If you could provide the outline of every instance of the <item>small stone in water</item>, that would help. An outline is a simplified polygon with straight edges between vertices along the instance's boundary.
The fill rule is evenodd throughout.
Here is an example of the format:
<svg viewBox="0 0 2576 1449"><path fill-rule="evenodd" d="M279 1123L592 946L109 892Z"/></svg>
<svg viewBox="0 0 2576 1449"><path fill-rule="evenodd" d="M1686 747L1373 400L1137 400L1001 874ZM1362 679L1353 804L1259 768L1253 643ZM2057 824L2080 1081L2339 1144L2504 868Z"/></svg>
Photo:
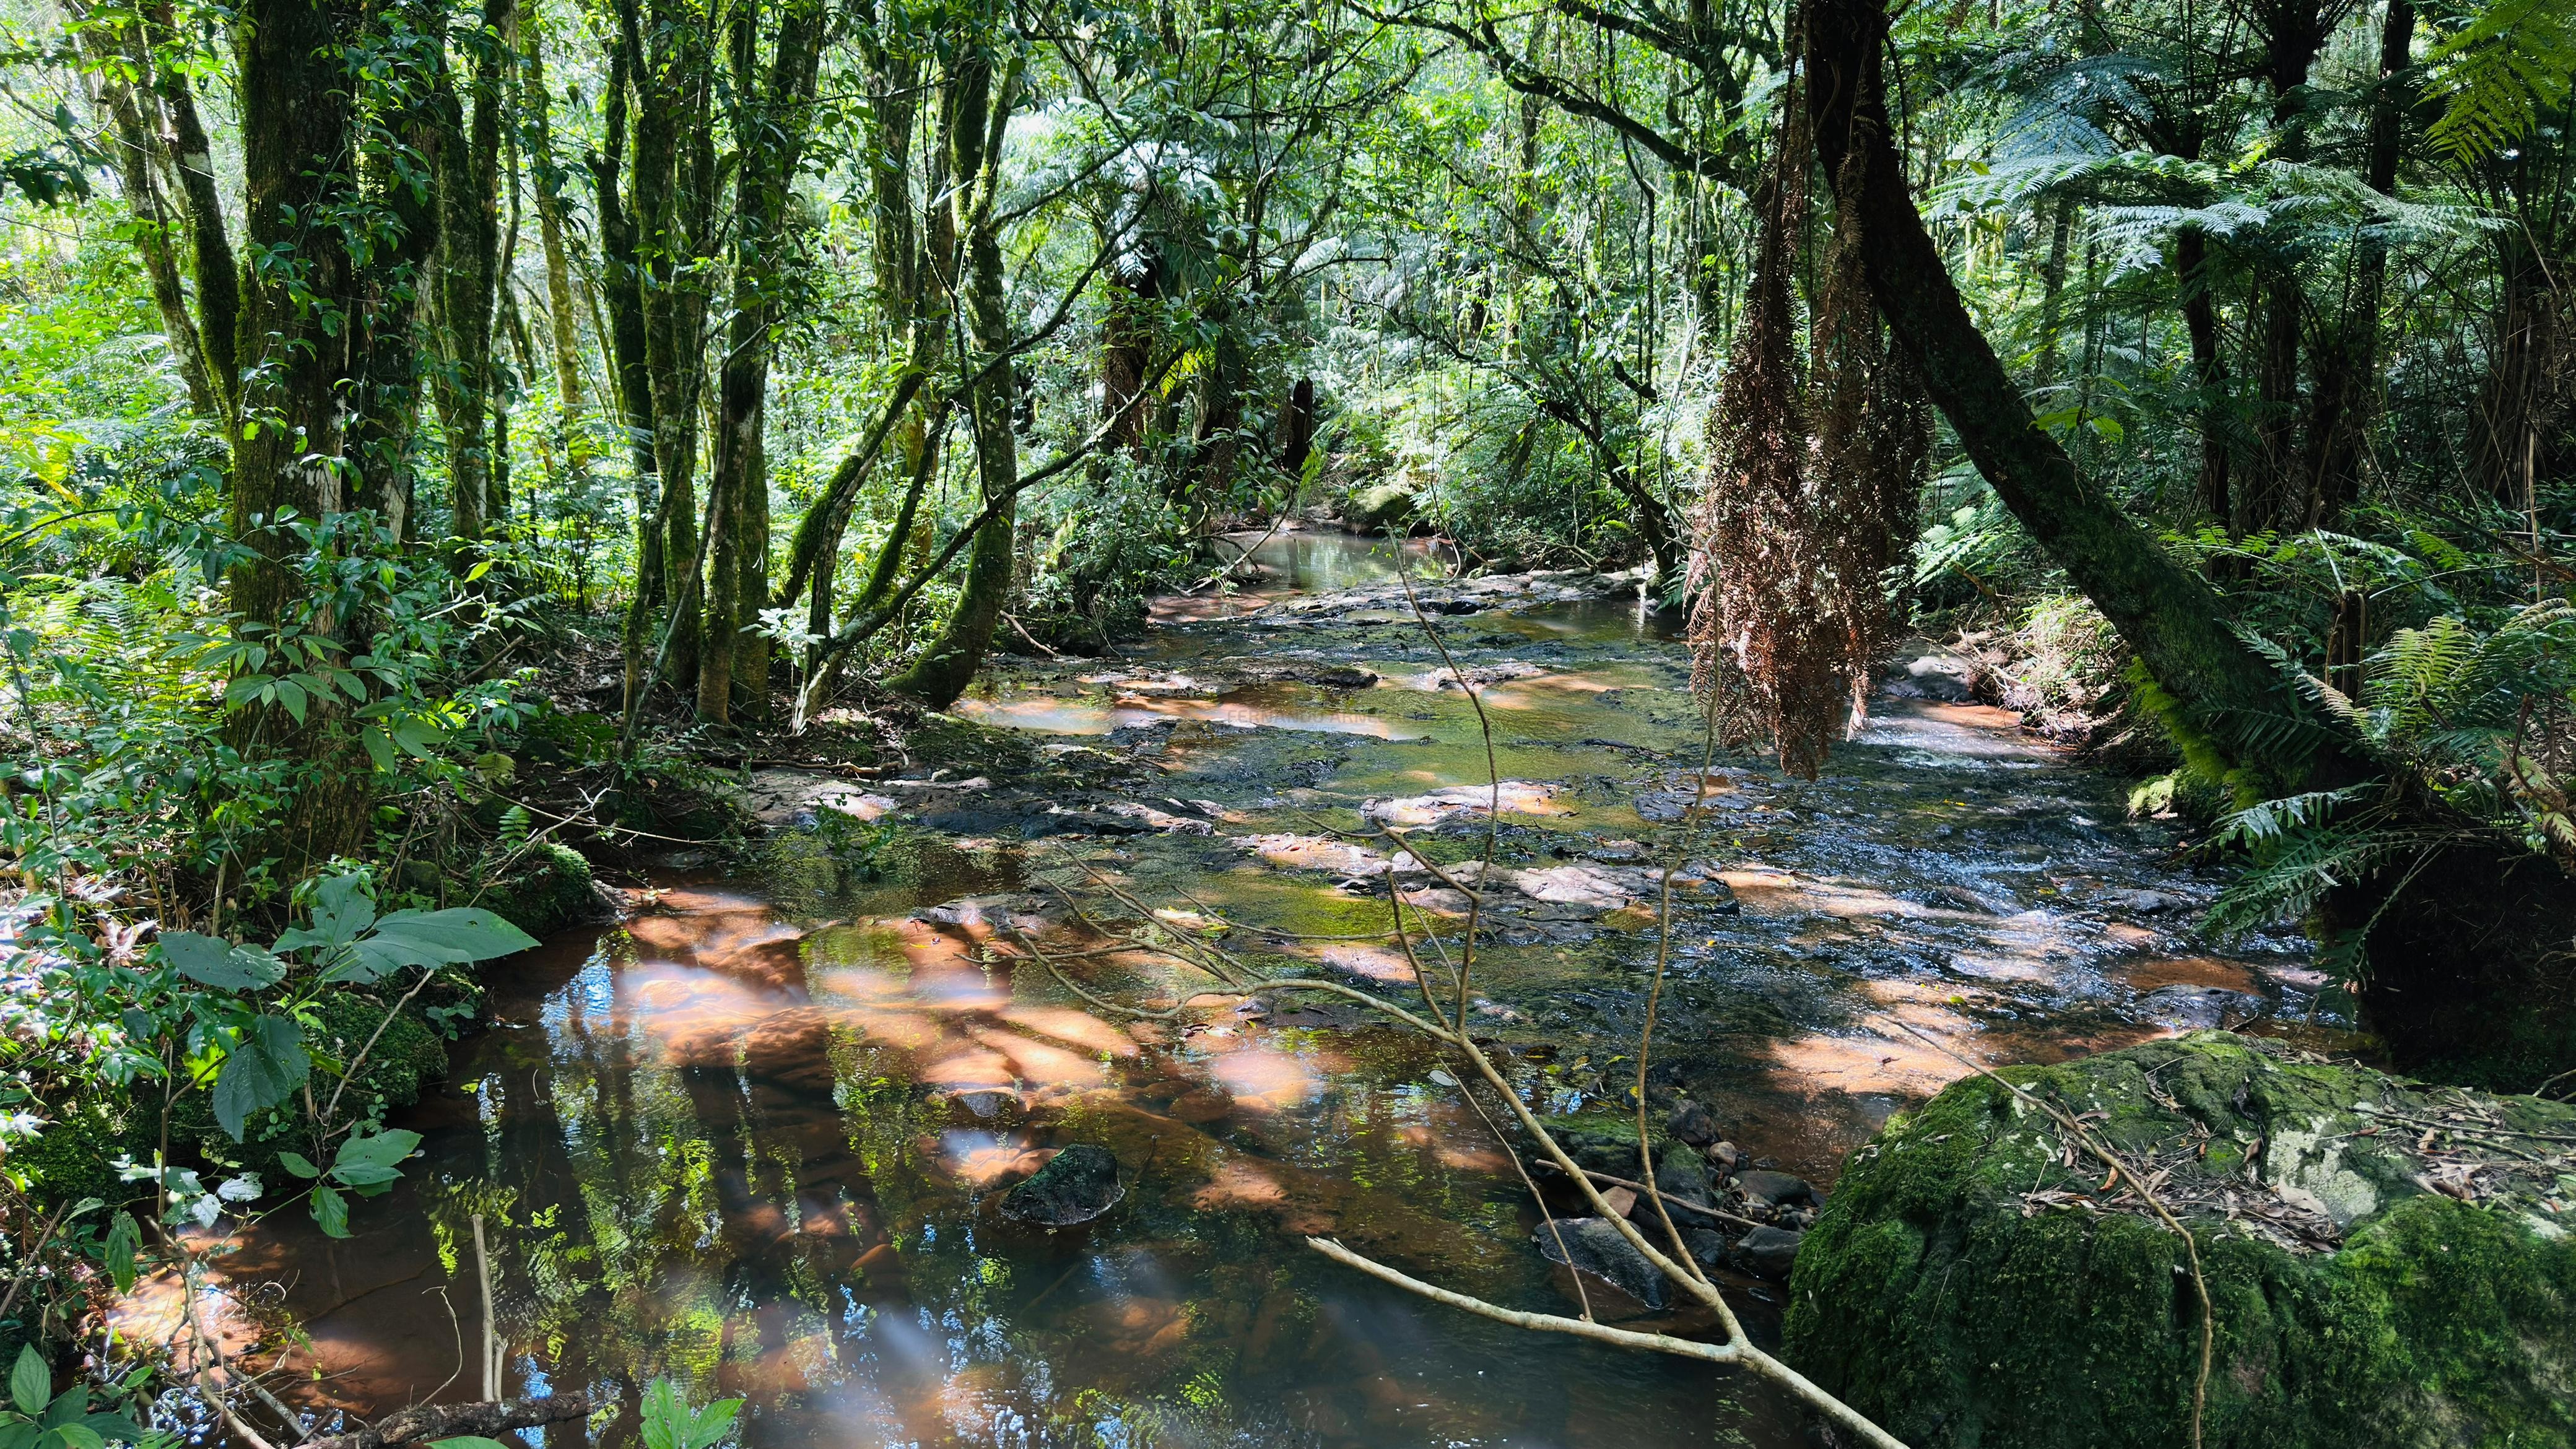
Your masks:
<svg viewBox="0 0 2576 1449"><path fill-rule="evenodd" d="M1446 1087L1456 1087L1458 1083L1456 1078L1444 1069L1435 1068L1427 1074L1428 1080L1435 1084Z"/></svg>
<svg viewBox="0 0 2576 1449"><path fill-rule="evenodd" d="M1673 1137L1694 1147L1704 1147L1719 1140L1719 1131L1712 1117L1704 1106L1685 1099L1674 1107L1667 1121L1667 1129Z"/></svg>
<svg viewBox="0 0 2576 1449"><path fill-rule="evenodd" d="M1613 1284L1649 1309L1662 1309L1666 1302L1666 1283L1663 1275L1630 1244L1610 1221L1600 1218L1561 1218L1540 1226L1533 1235L1544 1257Z"/></svg>
<svg viewBox="0 0 2576 1449"><path fill-rule="evenodd" d="M1119 1180L1117 1160L1107 1149L1091 1144L1074 1144L1059 1151L1043 1168L1003 1196L1002 1212L1021 1221L1052 1228L1076 1225L1097 1218L1123 1198L1125 1188Z"/></svg>

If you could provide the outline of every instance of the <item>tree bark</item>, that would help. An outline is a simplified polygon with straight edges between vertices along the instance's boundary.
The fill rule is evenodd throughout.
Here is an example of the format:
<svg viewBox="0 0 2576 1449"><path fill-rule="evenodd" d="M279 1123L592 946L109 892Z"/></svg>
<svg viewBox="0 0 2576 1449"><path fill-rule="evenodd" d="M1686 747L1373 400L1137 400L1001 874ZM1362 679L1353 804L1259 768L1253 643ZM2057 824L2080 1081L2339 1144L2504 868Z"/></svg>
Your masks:
<svg viewBox="0 0 2576 1449"><path fill-rule="evenodd" d="M358 207L352 79L340 60L362 20L349 0L251 0L237 29L247 254L281 261L250 270L241 289L235 352L254 381L241 398L241 426L233 431L232 533L250 552L227 576L232 606L258 624L297 623L327 650L336 649L350 621L308 606L298 565L309 546L301 528L331 525L350 505L343 467L343 382L350 374L352 329L344 323L362 307L358 270L341 231L306 220ZM271 844L290 877L363 841L372 799L372 770L337 709L319 698L300 723L276 708L244 719L245 735L278 742L303 765L281 839Z"/></svg>
<svg viewBox="0 0 2576 1449"><path fill-rule="evenodd" d="M979 371L968 400L981 490L993 514L972 540L962 592L940 634L891 687L942 708L957 698L972 680L995 632L1012 586L1018 465L1012 415L1017 393L1016 368L1005 359L1012 340L993 205L998 178L999 142L1019 81L1014 68L995 91L991 56L979 39L965 43L954 62L947 106L954 232L965 244L962 295L968 337L978 353L967 365Z"/></svg>
<svg viewBox="0 0 2576 1449"><path fill-rule="evenodd" d="M2218 597L2171 558L2099 488L2088 486L2061 447L2043 430L1967 311L1912 201L1887 119L1879 60L1887 36L1883 0L1810 0L1806 35L1810 109L1822 173L1835 183L1837 205L1859 207L1869 288L1897 343L1911 355L1932 396L1981 472L2037 543L2102 612L2190 721L2240 765L2253 765L2287 777L2350 778L2359 770L2344 742L2228 626ZM1844 155L1856 147L1861 165L1846 169Z"/></svg>
<svg viewBox="0 0 2576 1449"><path fill-rule="evenodd" d="M623 675L622 717L633 717L650 663L652 614L663 595L665 537L658 472L652 379L647 355L642 266L638 258L636 225L620 189L627 149L630 96L642 55L636 0L621 0L613 9L609 75L604 93L604 148L587 155L597 201L602 286L609 320L601 330L610 353L611 377L629 449L638 564L621 636Z"/></svg>
<svg viewBox="0 0 2576 1449"><path fill-rule="evenodd" d="M2200 509L2224 528L2234 523L2231 471L2233 441L2229 410L2229 384L2216 306L2213 272L2205 237L2198 228L2184 228L2176 236L2176 271L2180 305L2191 348L2201 447L2196 492Z"/></svg>
<svg viewBox="0 0 2576 1449"><path fill-rule="evenodd" d="M503 36L513 0L484 0L480 23L465 44L470 107L457 96L445 70L436 103L443 121L436 162L439 224L435 300L439 360L432 387L446 446L454 537L473 541L485 533L494 458L491 442L494 319L499 251L498 200L501 88L506 52Z"/></svg>
<svg viewBox="0 0 2576 1449"><path fill-rule="evenodd" d="M732 318L718 388L718 415L707 507L718 512L717 545L697 696L698 717L720 722L730 718L738 694L744 713L766 715L770 641L759 625L768 597L769 506L764 433L765 401L784 256L787 201L809 131L825 21L821 0L786 0L765 85L755 71L754 6L744 5L736 36L735 84L750 100L735 127L741 142L734 221Z"/></svg>

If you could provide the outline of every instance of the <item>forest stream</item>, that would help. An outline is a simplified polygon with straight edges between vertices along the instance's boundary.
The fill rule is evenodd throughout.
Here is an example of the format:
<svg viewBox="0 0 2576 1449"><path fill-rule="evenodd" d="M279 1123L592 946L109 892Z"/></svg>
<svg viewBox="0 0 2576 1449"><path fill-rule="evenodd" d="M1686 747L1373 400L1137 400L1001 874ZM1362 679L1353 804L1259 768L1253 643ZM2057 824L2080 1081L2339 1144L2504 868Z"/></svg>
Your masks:
<svg viewBox="0 0 2576 1449"><path fill-rule="evenodd" d="M1489 777L1479 720L1397 583L1391 544L1295 530L1264 541L1232 597L1163 600L1148 639L1105 658L1003 660L957 709L1029 759L897 763L883 781L763 772L751 795L780 824L872 817L779 835L757 870L720 879L682 855L615 928L559 938L494 975L493 1025L457 1044L449 1080L395 1124L424 1133L424 1160L335 1243L290 1213L247 1231L203 1306L246 1348L263 1315L301 1323L309 1345L267 1334L321 1415L481 1394L475 1212L483 1213L506 1394L622 1382L681 1367L719 1392L747 1396L745 1444L1782 1445L1805 1443L1798 1411L1749 1378L1510 1329L1401 1294L1307 1250L1303 1235L1330 1235L1416 1275L1514 1306L1573 1312L1575 1281L1532 1246L1539 1215L1499 1145L1425 1041L1322 996L1218 1006L1187 1026L1119 1016L989 949L1016 930L1043 931L1111 883L1191 929L1406 1001L1412 984L1387 928L1385 855L1353 833L1382 822L1480 850ZM1964 1071L1945 1049L1985 1062L2055 1060L2190 1027L2312 1017L2320 978L2289 938L2213 950L2191 928L2218 883L2179 858L2173 826L2128 818L2121 785L1971 701L1937 653L1893 667L1865 734L1811 783L1723 754L1705 786L1712 824L1685 828L1701 740L1686 648L1624 581L1570 573L1422 583L1416 595L1489 714L1503 816L1475 978L1476 1022L1537 1109L1624 1105L1654 957L1661 867L1680 865L1657 1043L1657 1117L1683 1092L1750 1160L1830 1188L1839 1160L1896 1111ZM1080 1141L1116 1154L1125 1197L1096 1222L1050 1234L1002 1216L997 1199L1055 1148ZM1205 979L1133 964L1088 966L1088 989L1121 1000L1169 999ZM909 826L884 869L856 869L824 843L892 820ZM1463 903L1418 872L1396 880L1454 950ZM1778 1284L1732 1278L1759 1337L1777 1338ZM1692 1331L1693 1319L1649 1312L1636 1323Z"/></svg>

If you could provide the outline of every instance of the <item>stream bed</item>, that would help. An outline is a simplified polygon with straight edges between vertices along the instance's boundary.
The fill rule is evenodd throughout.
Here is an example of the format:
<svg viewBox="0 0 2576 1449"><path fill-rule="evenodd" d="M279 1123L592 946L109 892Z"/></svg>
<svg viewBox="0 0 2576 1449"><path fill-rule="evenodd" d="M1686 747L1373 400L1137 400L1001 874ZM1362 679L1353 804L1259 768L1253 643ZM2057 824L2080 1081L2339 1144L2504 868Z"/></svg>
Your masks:
<svg viewBox="0 0 2576 1449"><path fill-rule="evenodd" d="M2309 1015L2320 980L2293 939L2211 950L2189 928L2218 885L2176 858L2173 828L2127 818L2119 782L2074 763L1931 668L1905 672L1816 783L1722 755L1705 778L1686 650L1625 582L1572 574L1399 585L1390 544L1293 530L1264 541L1235 594L1161 602L1151 636L1104 659L1003 659L958 710L994 758L922 762L865 785L771 771L751 788L785 824L840 814L821 833L788 831L762 870L733 880L673 873L613 929L550 942L494 983L493 1027L456 1045L452 1077L400 1122L426 1138L400 1189L359 1206L339 1243L282 1214L244 1235L207 1307L246 1340L263 1314L304 1324L281 1355L316 1414L481 1395L475 1216L483 1218L506 1394L681 1376L700 1395L745 1395L745 1445L1782 1446L1807 1443L1799 1415L1750 1379L1516 1331L1402 1295L1306 1249L1323 1234L1419 1276L1514 1306L1572 1312L1576 1282L1532 1246L1538 1216L1502 1148L1424 1040L1322 997L1225 1001L1168 1023L1106 1009L997 948L1066 924L1064 901L1120 892L1253 958L1409 1000L1412 977L1389 926L1388 867L1428 950L1463 948L1462 901L1364 833L1391 824L1453 860L1481 852L1490 790L1502 812L1475 967L1475 1020L1527 1100L1549 1114L1624 1105L1656 952L1661 868L1679 865L1655 1056L1658 1115L1677 1093L1702 1106L1749 1161L1830 1186L1837 1162L1891 1114L1979 1062L2051 1060L2191 1027ZM1113 1152L1125 1196L1096 1222L1049 1234L999 1212L1002 1192L1072 1142ZM1166 1002L1210 982L1134 954L1065 967L1104 1001ZM1776 1333L1778 1284L1728 1280L1757 1334ZM528 1433L544 1449L578 1442L578 1426Z"/></svg>

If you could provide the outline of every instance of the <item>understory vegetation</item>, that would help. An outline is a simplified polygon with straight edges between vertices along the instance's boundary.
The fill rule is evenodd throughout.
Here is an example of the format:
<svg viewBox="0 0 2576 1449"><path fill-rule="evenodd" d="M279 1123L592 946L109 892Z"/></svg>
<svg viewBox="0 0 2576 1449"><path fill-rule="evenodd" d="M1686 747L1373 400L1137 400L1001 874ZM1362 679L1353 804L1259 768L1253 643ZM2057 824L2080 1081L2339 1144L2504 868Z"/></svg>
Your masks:
<svg viewBox="0 0 2576 1449"><path fill-rule="evenodd" d="M717 784L782 751L868 763L884 720L935 720L998 652L1087 658L1139 636L1157 596L1247 588L1244 544L1285 519L1430 538L1461 572L1630 571L1693 645L1701 697L1726 745L1813 777L1863 723L1887 668L1943 644L1970 661L1974 695L2099 758L2237 875L2204 927L2216 936L2301 924L2401 1067L2529 1094L2576 1069L2576 25L2554 0L2116 0L2088 6L1741 0L1155 0L1138 6L945 0L7 0L0 165L0 846L9 869L0 1061L0 1353L88 1387L17 1386L19 1449L150 1439L168 1363L103 1326L139 1281L201 1272L191 1235L227 1215L294 1213L345 1236L419 1140L395 1120L484 1010L477 967L593 911L592 863L741 828Z"/></svg>

